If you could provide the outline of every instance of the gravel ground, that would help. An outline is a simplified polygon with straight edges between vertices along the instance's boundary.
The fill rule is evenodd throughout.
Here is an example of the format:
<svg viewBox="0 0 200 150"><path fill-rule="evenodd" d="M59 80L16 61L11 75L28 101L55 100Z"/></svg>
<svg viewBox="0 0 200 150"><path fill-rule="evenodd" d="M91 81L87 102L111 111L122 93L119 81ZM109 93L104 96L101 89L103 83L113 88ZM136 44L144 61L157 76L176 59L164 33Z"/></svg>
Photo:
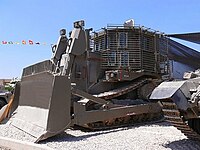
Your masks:
<svg viewBox="0 0 200 150"><path fill-rule="evenodd" d="M12 150L10 149L5 147L1 147L0 145L0 150Z"/></svg>
<svg viewBox="0 0 200 150"><path fill-rule="evenodd" d="M121 128L109 130L94 132L85 132L78 130L72 130L68 129L63 133L40 143L41 144L46 145L52 148L60 150L68 149L85 150L99 150L103 149L108 150L114 150L112 149L122 150L171 150L169 149L176 150L200 150L200 142L187 139L180 131L166 122L159 122L161 123L147 124L143 124L135 126ZM8 123L0 125L0 136L2 136L11 138L30 142L34 142L34 138L18 129L12 126Z"/></svg>

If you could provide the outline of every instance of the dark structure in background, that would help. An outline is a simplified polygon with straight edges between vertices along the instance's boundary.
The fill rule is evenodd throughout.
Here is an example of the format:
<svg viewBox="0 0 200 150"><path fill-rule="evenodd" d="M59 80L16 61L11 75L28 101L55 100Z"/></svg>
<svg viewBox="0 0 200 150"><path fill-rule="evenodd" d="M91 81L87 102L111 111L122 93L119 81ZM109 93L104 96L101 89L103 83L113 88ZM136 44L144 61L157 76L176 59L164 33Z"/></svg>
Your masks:
<svg viewBox="0 0 200 150"><path fill-rule="evenodd" d="M171 77L177 79L182 79L184 72L189 71L193 71L200 68L200 53L197 51L184 45L173 40L170 37L179 39L191 42L198 44L200 43L200 33L188 33L184 34L172 34L166 35L169 37L168 42L169 47L168 48L168 55L170 62Z"/></svg>
<svg viewBox="0 0 200 150"><path fill-rule="evenodd" d="M195 32L197 33L191 33L177 34L170 34L167 36L180 39L192 42L198 44L200 44L200 32Z"/></svg>

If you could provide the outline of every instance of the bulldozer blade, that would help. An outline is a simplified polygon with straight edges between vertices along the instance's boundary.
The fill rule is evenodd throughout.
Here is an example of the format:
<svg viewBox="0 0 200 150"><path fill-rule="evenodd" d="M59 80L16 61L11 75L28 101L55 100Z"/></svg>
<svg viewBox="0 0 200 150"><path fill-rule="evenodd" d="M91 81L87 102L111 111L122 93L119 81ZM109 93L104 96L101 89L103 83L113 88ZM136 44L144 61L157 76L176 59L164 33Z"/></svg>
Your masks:
<svg viewBox="0 0 200 150"><path fill-rule="evenodd" d="M70 108L71 104L71 83L69 78L65 76L60 76L54 75L49 72L42 72L37 74L23 77L20 84L19 96L15 95L15 99L19 99L18 107L11 117L11 124L16 127L26 132L35 138L36 138L35 143L53 136L63 131L68 128L71 122Z"/></svg>

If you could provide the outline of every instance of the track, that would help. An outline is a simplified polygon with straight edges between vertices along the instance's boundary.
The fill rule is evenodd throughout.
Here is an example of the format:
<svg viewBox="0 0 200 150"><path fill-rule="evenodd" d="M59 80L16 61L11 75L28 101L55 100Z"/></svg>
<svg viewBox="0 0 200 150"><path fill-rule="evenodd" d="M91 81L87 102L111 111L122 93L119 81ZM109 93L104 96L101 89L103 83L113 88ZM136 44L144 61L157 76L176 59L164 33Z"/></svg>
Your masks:
<svg viewBox="0 0 200 150"><path fill-rule="evenodd" d="M102 98L107 100L110 99L126 94L134 90L135 90L140 87L146 83L150 82L149 81L148 79L141 79L139 80L138 80L129 85L119 88L106 92L101 93L97 95L97 97Z"/></svg>
<svg viewBox="0 0 200 150"><path fill-rule="evenodd" d="M83 127L93 131L104 130L116 128L128 126L133 125L144 123L150 122L152 123L159 122L163 120L163 115L162 117L161 113L156 113L152 114L147 114L135 115L123 117L110 119L110 120L94 122L95 123L88 123Z"/></svg>
<svg viewBox="0 0 200 150"><path fill-rule="evenodd" d="M160 111L159 113L148 113L136 115L132 115L116 118L115 118L108 120L91 123L86 124L84 127L89 129L92 130L102 130L114 128L136 124L140 123L149 122L154 122L159 121L163 119L163 115ZM152 81L151 79L141 79L126 86L120 88L114 89L114 90L98 94L97 97L102 98L108 100L110 100L117 97L128 93L135 90ZM137 103L137 100L132 100L134 104L131 105L144 105L142 104L148 105L148 103L147 102L141 103L142 102ZM123 105L126 106L126 105L127 104Z"/></svg>
<svg viewBox="0 0 200 150"><path fill-rule="evenodd" d="M175 127L181 131L183 133L189 138L195 140L199 140L200 142L200 135L191 128L191 124L190 126L187 120L186 122L183 118L183 117L180 112L177 108L176 104L170 99L165 99L167 100L162 100L161 103L163 104L163 108L164 116L168 122L169 122Z"/></svg>

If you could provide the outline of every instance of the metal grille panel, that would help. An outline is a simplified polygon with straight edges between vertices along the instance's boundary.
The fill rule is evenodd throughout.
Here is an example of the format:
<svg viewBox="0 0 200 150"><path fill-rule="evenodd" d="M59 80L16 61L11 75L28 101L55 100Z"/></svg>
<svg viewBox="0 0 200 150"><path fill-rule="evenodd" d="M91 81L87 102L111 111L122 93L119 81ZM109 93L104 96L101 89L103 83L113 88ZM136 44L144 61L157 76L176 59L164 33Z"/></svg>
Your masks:
<svg viewBox="0 0 200 150"><path fill-rule="evenodd" d="M110 70L111 69L128 69L133 71L137 71L142 70L148 72L156 73L160 73L161 68L160 67L160 63L163 63L167 61L167 40L164 36L160 36L155 32L149 31L146 27L145 29L137 26L132 27L114 26L108 26L107 29L104 29L94 34L93 39L94 46L94 51L100 51L103 59L101 65L102 69Z"/></svg>

